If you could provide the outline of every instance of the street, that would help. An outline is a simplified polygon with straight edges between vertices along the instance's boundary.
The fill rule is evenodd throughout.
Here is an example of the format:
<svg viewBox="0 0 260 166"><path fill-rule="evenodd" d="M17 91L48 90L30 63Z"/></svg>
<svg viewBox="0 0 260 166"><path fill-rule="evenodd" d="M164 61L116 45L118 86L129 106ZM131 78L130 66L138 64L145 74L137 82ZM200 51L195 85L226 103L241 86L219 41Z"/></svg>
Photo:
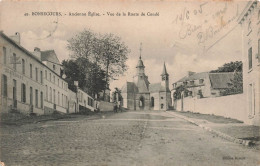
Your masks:
<svg viewBox="0 0 260 166"><path fill-rule="evenodd" d="M90 117L84 116L76 118L21 125L22 126L7 125L1 126L1 142L0 147L1 151L0 160L4 162L7 166L24 165L94 165L145 165L150 166L165 165L170 166L174 165L178 166L183 165L208 165L212 166L217 165L256 165L260 164L259 157L259 152L255 149L232 143L215 136L199 127L192 124L182 119L172 116L169 112L143 111L130 111L121 113L113 113Z"/></svg>

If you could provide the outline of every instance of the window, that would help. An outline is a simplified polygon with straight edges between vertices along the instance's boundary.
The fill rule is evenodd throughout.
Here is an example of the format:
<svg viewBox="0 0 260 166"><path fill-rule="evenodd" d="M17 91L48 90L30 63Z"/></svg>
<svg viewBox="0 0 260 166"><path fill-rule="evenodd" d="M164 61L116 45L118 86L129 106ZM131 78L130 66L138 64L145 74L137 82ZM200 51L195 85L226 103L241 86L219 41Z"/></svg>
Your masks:
<svg viewBox="0 0 260 166"><path fill-rule="evenodd" d="M6 53L6 49L7 48L3 47L3 53L4 57L2 58L4 58L3 61L5 65L6 63L7 56Z"/></svg>
<svg viewBox="0 0 260 166"><path fill-rule="evenodd" d="M30 78L32 78L32 64L30 64Z"/></svg>
<svg viewBox="0 0 260 166"><path fill-rule="evenodd" d="M56 104L56 98L55 89L53 89L53 94L54 104Z"/></svg>
<svg viewBox="0 0 260 166"><path fill-rule="evenodd" d="M40 82L43 83L43 73L44 72L40 71Z"/></svg>
<svg viewBox="0 0 260 166"><path fill-rule="evenodd" d="M30 105L33 105L33 89L34 88L30 87Z"/></svg>
<svg viewBox="0 0 260 166"><path fill-rule="evenodd" d="M184 82L184 85L187 85L187 82Z"/></svg>
<svg viewBox="0 0 260 166"><path fill-rule="evenodd" d="M154 107L154 97L152 97L151 100L151 107Z"/></svg>
<svg viewBox="0 0 260 166"><path fill-rule="evenodd" d="M54 64L53 67L54 72L56 68Z"/></svg>
<svg viewBox="0 0 260 166"><path fill-rule="evenodd" d="M84 100L84 105L86 108L86 100Z"/></svg>
<svg viewBox="0 0 260 166"><path fill-rule="evenodd" d="M43 108L43 92L41 92L40 97L41 104L41 108Z"/></svg>
<svg viewBox="0 0 260 166"><path fill-rule="evenodd" d="M161 104L161 109L165 108L164 107L164 104Z"/></svg>
<svg viewBox="0 0 260 166"><path fill-rule="evenodd" d="M13 53L13 62L12 60L14 70L16 70L16 55L17 54Z"/></svg>
<svg viewBox="0 0 260 166"><path fill-rule="evenodd" d="M59 85L59 78L58 80L58 87Z"/></svg>
<svg viewBox="0 0 260 166"><path fill-rule="evenodd" d="M67 97L67 96L65 96L65 107L67 107L67 102L68 104Z"/></svg>
<svg viewBox="0 0 260 166"><path fill-rule="evenodd" d="M6 75L2 75L2 85L1 83L2 87L2 95L5 97L7 97L7 88L8 90L7 83L7 76Z"/></svg>
<svg viewBox="0 0 260 166"><path fill-rule="evenodd" d="M46 99L48 102L48 89L47 85L45 85L46 89L45 101Z"/></svg>
<svg viewBox="0 0 260 166"><path fill-rule="evenodd" d="M194 85L194 81L190 81L190 84L193 85Z"/></svg>
<svg viewBox="0 0 260 166"><path fill-rule="evenodd" d="M260 64L260 38L258 41L258 61ZM259 12L260 14L260 9Z"/></svg>
<svg viewBox="0 0 260 166"><path fill-rule="evenodd" d="M55 84L55 76L53 74L53 81Z"/></svg>
<svg viewBox="0 0 260 166"><path fill-rule="evenodd" d="M199 82L199 84L203 84L204 83L204 79L200 79Z"/></svg>
<svg viewBox="0 0 260 166"><path fill-rule="evenodd" d="M51 81L51 73L49 73L49 81Z"/></svg>
<svg viewBox="0 0 260 166"><path fill-rule="evenodd" d="M62 99L61 106L63 106L63 102L64 98L63 100L64 97L62 93Z"/></svg>
<svg viewBox="0 0 260 166"><path fill-rule="evenodd" d="M248 57L249 69L253 68L252 67L252 46L248 51Z"/></svg>
<svg viewBox="0 0 260 166"><path fill-rule="evenodd" d="M38 107L38 90L36 88L35 93L35 106Z"/></svg>
<svg viewBox="0 0 260 166"><path fill-rule="evenodd" d="M22 83L21 86L21 102L27 103L26 102L26 85Z"/></svg>
<svg viewBox="0 0 260 166"><path fill-rule="evenodd" d="M47 79L47 70L45 70L45 79Z"/></svg>
<svg viewBox="0 0 260 166"><path fill-rule="evenodd" d="M58 105L60 105L60 92L58 92Z"/></svg>
<svg viewBox="0 0 260 166"><path fill-rule="evenodd" d="M25 74L25 61L26 60L22 59L22 74Z"/></svg>
<svg viewBox="0 0 260 166"><path fill-rule="evenodd" d="M50 94L49 101L52 102L52 88L50 86Z"/></svg>
<svg viewBox="0 0 260 166"><path fill-rule="evenodd" d="M35 69L36 81L38 81L38 68L36 67Z"/></svg>

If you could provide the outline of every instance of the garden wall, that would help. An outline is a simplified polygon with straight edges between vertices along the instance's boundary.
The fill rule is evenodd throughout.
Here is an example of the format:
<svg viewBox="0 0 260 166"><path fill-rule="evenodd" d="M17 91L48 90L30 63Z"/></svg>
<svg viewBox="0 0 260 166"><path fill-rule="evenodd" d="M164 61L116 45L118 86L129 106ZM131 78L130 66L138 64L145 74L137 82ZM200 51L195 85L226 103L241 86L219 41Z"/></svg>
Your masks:
<svg viewBox="0 0 260 166"><path fill-rule="evenodd" d="M202 99L192 98L188 97L183 99L183 111L187 111L204 114L212 114L229 118L231 118L243 121L243 122L248 123L248 118L246 110L246 98L244 94L236 94L238 95L233 95L217 97L209 98L200 98ZM181 99L176 101L175 103L175 107L177 111L181 111Z"/></svg>

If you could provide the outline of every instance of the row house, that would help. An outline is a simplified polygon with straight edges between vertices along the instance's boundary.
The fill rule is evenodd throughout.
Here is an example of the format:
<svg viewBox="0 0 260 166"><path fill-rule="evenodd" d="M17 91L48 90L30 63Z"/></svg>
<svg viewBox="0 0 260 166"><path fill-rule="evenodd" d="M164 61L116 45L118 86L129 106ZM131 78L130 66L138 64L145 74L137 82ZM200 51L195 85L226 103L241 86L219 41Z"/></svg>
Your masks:
<svg viewBox="0 0 260 166"><path fill-rule="evenodd" d="M18 32L13 36L9 37L0 31L0 61L1 65L0 69L1 75L1 99L0 104L1 108L1 112L7 112L11 110L26 113L46 114L50 114L56 111L63 113L79 112L79 105L83 108L87 108L90 110L94 111L94 99L82 90L78 90L78 94L68 89L68 84L65 80L66 76L63 72L62 66L60 63L54 50L41 51L39 48L35 48L33 52L28 51L20 45L20 35Z"/></svg>
<svg viewBox="0 0 260 166"><path fill-rule="evenodd" d="M20 34L16 32L15 36L10 37L6 36L3 32L0 32L0 42L1 66L0 70L1 74L1 108L2 112L6 112L9 110L17 110L18 107L20 112L33 112L39 114L43 114L44 106L44 95L43 72L45 67L43 63L31 53L24 48L20 44Z"/></svg>
<svg viewBox="0 0 260 166"><path fill-rule="evenodd" d="M188 72L188 75L177 81L178 82L173 83L173 91L175 91L178 87L182 86L186 88L189 91L188 94L184 94L184 97L188 96L197 97L216 97L221 95L221 91L222 91L230 87L231 81L234 77L234 73L232 72L214 73L204 72L198 73L192 72Z"/></svg>
<svg viewBox="0 0 260 166"><path fill-rule="evenodd" d="M62 72L62 67L58 58L54 50L50 50L42 51L38 48L36 46L33 53L36 57L40 59L43 64L45 65L44 70L44 75L43 77L44 81L43 81L45 89L44 108L44 113L47 114L53 113L55 111L66 113L68 112L68 83L64 80L66 76Z"/></svg>
<svg viewBox="0 0 260 166"><path fill-rule="evenodd" d="M249 1L238 19L238 21L242 28L242 46L243 50L242 54L243 62L243 87L246 98L247 107L248 123L254 125L260 125L260 5L259 1Z"/></svg>

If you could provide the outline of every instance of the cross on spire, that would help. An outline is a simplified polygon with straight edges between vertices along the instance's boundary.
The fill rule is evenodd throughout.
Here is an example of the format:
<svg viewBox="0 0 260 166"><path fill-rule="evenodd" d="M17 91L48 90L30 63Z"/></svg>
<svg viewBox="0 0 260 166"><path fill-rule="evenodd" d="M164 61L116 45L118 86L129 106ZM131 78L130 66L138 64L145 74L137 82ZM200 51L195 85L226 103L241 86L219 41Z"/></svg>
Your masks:
<svg viewBox="0 0 260 166"><path fill-rule="evenodd" d="M142 41L140 44L140 50L139 48L140 52L140 56L139 59L141 59L142 46Z"/></svg>

